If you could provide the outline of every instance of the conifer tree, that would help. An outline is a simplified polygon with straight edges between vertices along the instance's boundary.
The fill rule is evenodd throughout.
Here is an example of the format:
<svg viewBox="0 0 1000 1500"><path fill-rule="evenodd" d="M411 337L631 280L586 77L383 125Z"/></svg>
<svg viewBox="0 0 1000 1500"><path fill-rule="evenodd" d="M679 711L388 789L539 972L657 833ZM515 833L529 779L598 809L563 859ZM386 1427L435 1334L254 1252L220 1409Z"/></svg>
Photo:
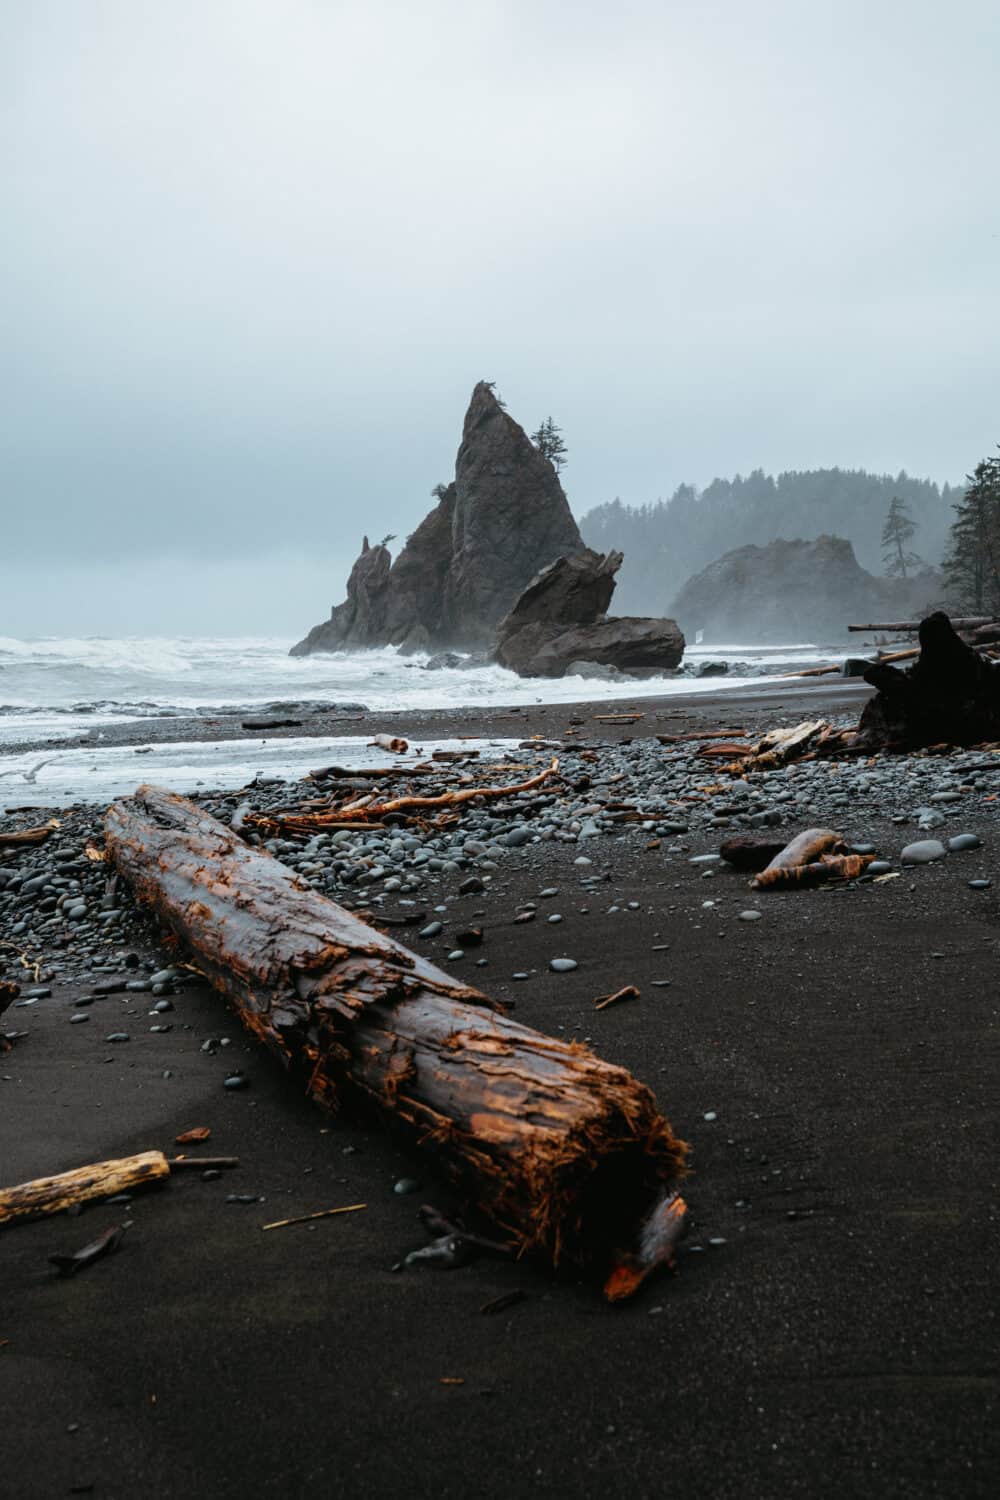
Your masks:
<svg viewBox="0 0 1000 1500"><path fill-rule="evenodd" d="M531 435L531 440L542 454L549 459L558 473L566 463L567 448L561 434L561 430L549 415L540 425L536 432Z"/></svg>
<svg viewBox="0 0 1000 1500"><path fill-rule="evenodd" d="M943 566L950 599L956 604L976 614L1000 614L1000 456L981 460L968 480L968 486L962 499L954 505L955 518L951 528L948 552Z"/></svg>
<svg viewBox="0 0 1000 1500"><path fill-rule="evenodd" d="M881 541L883 559L887 576L906 578L909 569L920 565L922 561L918 554L907 550L907 545L917 529L905 500L895 494L890 502L882 532Z"/></svg>

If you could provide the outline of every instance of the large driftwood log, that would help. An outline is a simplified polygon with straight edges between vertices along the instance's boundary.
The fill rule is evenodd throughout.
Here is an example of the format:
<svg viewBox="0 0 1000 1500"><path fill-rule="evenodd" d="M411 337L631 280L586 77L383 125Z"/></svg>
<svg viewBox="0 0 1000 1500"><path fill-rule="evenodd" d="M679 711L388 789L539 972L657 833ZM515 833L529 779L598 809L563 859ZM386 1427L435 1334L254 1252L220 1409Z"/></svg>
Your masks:
<svg viewBox="0 0 1000 1500"><path fill-rule="evenodd" d="M1000 739L1000 668L990 663L960 639L947 615L937 611L922 621L919 628L920 656L907 672L883 662L872 666L863 674L866 681L877 689L877 695L865 705L858 727L858 745L868 749L914 749L936 744L970 745Z"/></svg>
<svg viewBox="0 0 1000 1500"><path fill-rule="evenodd" d="M862 632L879 631L917 633L920 628L921 621L857 624L848 624L847 629L852 632ZM951 623L957 630L972 630L995 622L995 616L975 616L952 619Z"/></svg>
<svg viewBox="0 0 1000 1500"><path fill-rule="evenodd" d="M604 1062L580 1045L548 1037L515 1022L483 994L455 980L301 883L289 869L174 793L147 786L109 810L106 822L109 851L119 870L178 936L215 986L228 996L248 1029L297 1074L309 1095L326 1106L373 1104L435 1158L464 1196L503 1230L514 1248L599 1269L615 1251L639 1245L643 1221L661 1205L665 1188L683 1174L686 1149L658 1112L651 1092L623 1069Z"/></svg>

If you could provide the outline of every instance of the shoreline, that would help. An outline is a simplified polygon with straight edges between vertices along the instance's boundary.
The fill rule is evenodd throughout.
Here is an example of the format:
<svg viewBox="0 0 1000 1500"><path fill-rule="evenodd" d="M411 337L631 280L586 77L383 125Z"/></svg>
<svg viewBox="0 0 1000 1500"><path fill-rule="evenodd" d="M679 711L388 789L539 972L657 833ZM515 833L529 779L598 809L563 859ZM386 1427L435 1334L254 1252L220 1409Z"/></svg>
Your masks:
<svg viewBox="0 0 1000 1500"><path fill-rule="evenodd" d="M301 715L289 708L242 710L207 716L194 714L104 721L84 733L57 736L32 735L0 745L0 760L6 756L96 745L110 747L219 740L271 740L296 737L336 738L367 733L394 732L409 737L447 738L464 735L513 737L524 726L530 733L556 739L578 718L613 739L615 725L591 723L600 715L640 714L635 733L675 719L696 728L712 722L725 725L727 706L761 724L769 715L811 716L859 712L873 690L857 679L820 678L800 679L743 679L729 687L659 696L604 699L599 697L549 704L445 707L425 709L351 711L314 705ZM274 718L297 722L263 731L243 728L243 722Z"/></svg>
<svg viewBox="0 0 1000 1500"><path fill-rule="evenodd" d="M739 796L683 744L661 747L653 736L727 727L761 731L812 716L856 715L868 689L819 679L805 688L637 701L637 723L600 724L596 714L628 712L628 701L501 710L369 718L367 731L516 733L561 743L567 784L509 808L477 811L389 863L394 832L276 849L303 877L350 908L398 919L420 910L444 923L440 933L390 927L408 946L509 1004L529 1027L579 1040L649 1085L676 1131L692 1144L691 1219L676 1275L659 1277L635 1302L609 1309L590 1287L533 1263L482 1258L453 1272L390 1269L423 1241L416 1206L462 1211L425 1153L404 1148L379 1124L321 1113L229 1013L222 998L177 969L159 992L114 990L129 975L148 985L179 957L121 890L118 917L100 916L106 874L82 854L100 835L100 805L69 809L52 848L0 853L0 871L58 868L80 877L88 909L82 925L53 920L45 890L0 899L0 977L24 977L16 947L28 940L49 994L4 1014L5 1027L27 1032L0 1061L0 1130L4 1184L143 1149L169 1150L181 1130L210 1126L209 1151L239 1156L239 1169L213 1182L185 1172L161 1191L7 1229L3 1323L7 1464L23 1500L88 1489L111 1500L177 1500L199 1491L219 1500L329 1492L354 1500L397 1495L402 1464L415 1496L599 1495L622 1500L660 1492L664 1475L696 1496L780 1495L865 1500L874 1492L969 1500L992 1495L998 1453L992 1312L995 993L1000 941L996 893L968 886L995 868L1000 757L898 757L842 766L818 762L759 777ZM705 856L731 835L782 838L823 821L879 846L896 878L765 894ZM975 831L983 847L901 871L899 849L919 837L914 811L946 785L963 789L942 804L940 834ZM82 1246L126 1217L131 1225L119 1251L69 1280L54 1276L46 1257ZM267 810L318 795L308 780L198 797L225 822L243 799ZM363 1212L263 1234L263 1223L357 1201ZM594 999L630 983L640 999L595 1013ZM475 921L484 942L455 958L455 934ZM522 1299L496 1317L480 1309L511 1291ZM250 1080L241 1092L222 1087L235 1068ZM551 972L554 956L574 958L575 972Z"/></svg>

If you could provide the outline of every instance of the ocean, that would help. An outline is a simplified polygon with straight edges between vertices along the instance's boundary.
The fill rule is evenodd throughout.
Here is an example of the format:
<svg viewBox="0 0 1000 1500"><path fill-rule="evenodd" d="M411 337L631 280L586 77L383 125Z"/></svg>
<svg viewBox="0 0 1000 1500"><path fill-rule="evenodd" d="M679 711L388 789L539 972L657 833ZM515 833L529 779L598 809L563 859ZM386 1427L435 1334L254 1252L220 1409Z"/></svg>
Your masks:
<svg viewBox="0 0 1000 1500"><path fill-rule="evenodd" d="M347 734L351 708L360 705L383 714L411 710L528 705L593 700L615 701L708 691L716 693L760 673L779 676L841 655L806 643L786 646L720 645L688 648L685 663L727 660L734 676L701 679L683 675L620 682L574 677L555 680L523 679L498 666L425 670L426 656L401 657L394 649L293 658L288 655L291 639L271 637L139 637L131 638L0 638L0 799L56 806L75 800L102 800L132 789L138 779L163 779L180 791L203 785L232 788L259 774L293 775L324 762L324 738L190 743L181 735L163 744L163 721L241 712L297 717L323 706L343 709ZM147 751L102 744L114 723L158 720L158 743ZM338 740L336 760L359 765L371 760L366 739ZM3 749L28 740L46 745L25 757ZM145 754L139 771L135 756Z"/></svg>

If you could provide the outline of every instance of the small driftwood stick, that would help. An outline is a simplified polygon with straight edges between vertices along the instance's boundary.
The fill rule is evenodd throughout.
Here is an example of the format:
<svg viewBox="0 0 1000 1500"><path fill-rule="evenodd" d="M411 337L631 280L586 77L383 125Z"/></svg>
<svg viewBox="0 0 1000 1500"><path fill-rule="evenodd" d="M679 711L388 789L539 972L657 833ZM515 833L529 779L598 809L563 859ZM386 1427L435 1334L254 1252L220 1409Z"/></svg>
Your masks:
<svg viewBox="0 0 1000 1500"><path fill-rule="evenodd" d="M168 1159L168 1165L171 1171L190 1169L207 1169L230 1170L239 1166L239 1158L230 1156L191 1156L183 1155Z"/></svg>
<svg viewBox="0 0 1000 1500"><path fill-rule="evenodd" d="M548 1259L603 1268L616 1250L633 1246L653 1205L684 1171L686 1148L659 1113L652 1093L624 1069L605 1062L579 1044L543 1035L509 1018L486 995L456 980L299 882L291 870L179 796L148 786L109 810L106 820L108 846L118 870L195 956L199 967L228 998L249 1031L275 1053L311 1097L329 1107L373 1105L419 1148L434 1155L441 1169L518 1251L537 1251Z"/></svg>
<svg viewBox="0 0 1000 1500"><path fill-rule="evenodd" d="M156 1150L125 1158L103 1161L53 1176L40 1178L0 1191L0 1226L21 1220L58 1213L75 1204L113 1196L131 1189L169 1178L170 1167L165 1156Z"/></svg>
<svg viewBox="0 0 1000 1500"><path fill-rule="evenodd" d="M299 1224L328 1217L360 1211L367 1208L367 1204L361 1203L339 1207L330 1208L271 1222L261 1226L265 1231Z"/></svg>
<svg viewBox="0 0 1000 1500"><path fill-rule="evenodd" d="M47 825L13 832L0 832L0 847L16 847L37 845L43 843L50 837L54 830L52 826Z"/></svg>
<svg viewBox="0 0 1000 1500"><path fill-rule="evenodd" d="M600 1011L622 1001L640 998L640 990L634 985L628 985L615 992L598 998L594 1003L594 1010Z"/></svg>

